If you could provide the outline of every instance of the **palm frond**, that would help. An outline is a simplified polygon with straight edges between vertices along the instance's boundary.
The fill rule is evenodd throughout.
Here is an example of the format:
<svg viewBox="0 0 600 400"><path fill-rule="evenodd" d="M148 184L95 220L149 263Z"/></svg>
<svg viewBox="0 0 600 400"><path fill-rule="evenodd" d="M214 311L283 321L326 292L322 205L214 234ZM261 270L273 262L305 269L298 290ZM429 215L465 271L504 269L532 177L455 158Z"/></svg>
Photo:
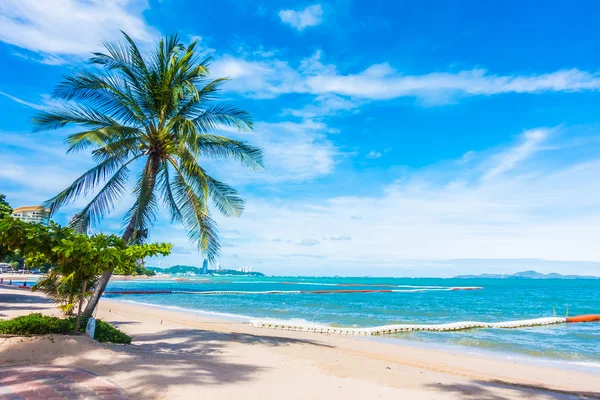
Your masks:
<svg viewBox="0 0 600 400"><path fill-rule="evenodd" d="M227 104L219 104L217 105L209 106L198 116L192 120L197 130L201 133L205 133L217 131L224 126L236 127L241 130L251 130L252 126L252 120L249 113Z"/></svg>
<svg viewBox="0 0 600 400"><path fill-rule="evenodd" d="M262 150L256 147L250 145L245 142L232 139L223 136L206 134L204 135L199 135L196 145L199 155L204 157L221 159L232 158L249 167L259 170L264 168L262 156Z"/></svg>
<svg viewBox="0 0 600 400"><path fill-rule="evenodd" d="M129 160L119 158L110 158L90 169L78 178L68 187L52 198L44 202L44 206L50 209L51 216L63 206L71 202L80 196L84 196L91 192L103 182L108 179L116 172L122 171L124 167L138 157L133 158ZM118 188L122 191L124 187Z"/></svg>
<svg viewBox="0 0 600 400"><path fill-rule="evenodd" d="M67 136L65 141L69 146L67 153L72 152L76 152L86 150L93 147L100 148L111 146L111 148L121 146L132 152L142 144L140 138L143 134L138 128L134 128L116 125L93 130L80 132Z"/></svg>
<svg viewBox="0 0 600 400"><path fill-rule="evenodd" d="M171 189L178 207L181 212L182 222L190 240L198 243L198 248L205 253L210 261L214 262L220 251L220 247L218 239L218 231L215 223L210 216L206 201L194 191L193 187L189 185L184 176L178 169L176 165L173 165L176 173L171 182Z"/></svg>
<svg viewBox="0 0 600 400"><path fill-rule="evenodd" d="M224 183L213 178L199 165L193 155L185 150L178 153L181 163L179 164L181 173L185 176L186 180L194 189L195 193L202 193L204 199L210 197L217 208L222 214L228 217L241 215L244 208L244 201L238 196L238 192L233 188Z"/></svg>
<svg viewBox="0 0 600 400"><path fill-rule="evenodd" d="M119 125L118 121L90 107L79 104L66 104L62 109L56 108L50 111L41 112L34 117L32 121L35 127L35 131L53 130L64 127L70 124L82 126L93 129L96 129Z"/></svg>
<svg viewBox="0 0 600 400"><path fill-rule="evenodd" d="M125 215L123 220L126 227L133 220L133 232L146 230L151 227L155 220L158 207L155 188L158 171L160 166L161 160L152 156L147 159L146 164L138 179L134 192L136 199L135 203Z"/></svg>
<svg viewBox="0 0 600 400"><path fill-rule="evenodd" d="M128 163L117 170L86 206L78 213L76 222L85 218L92 226L97 224L107 215L113 210L116 205L122 198L126 191L126 185L129 175Z"/></svg>

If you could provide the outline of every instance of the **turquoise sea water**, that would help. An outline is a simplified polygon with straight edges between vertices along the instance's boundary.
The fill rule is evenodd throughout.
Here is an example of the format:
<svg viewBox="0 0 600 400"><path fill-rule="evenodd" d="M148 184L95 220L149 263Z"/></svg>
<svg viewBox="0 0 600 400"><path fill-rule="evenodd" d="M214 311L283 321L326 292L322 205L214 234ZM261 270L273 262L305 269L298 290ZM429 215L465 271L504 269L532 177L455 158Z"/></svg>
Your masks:
<svg viewBox="0 0 600 400"><path fill-rule="evenodd" d="M301 294L237 294L215 295L171 294L106 295L115 299L209 312L231 317L237 316L242 319L259 318L271 318L285 320L308 321L335 326L360 327L407 323L442 323L469 320L492 322L553 316L555 309L558 316L564 316L567 308L570 316L591 313L600 314L600 280L535 280L367 278L252 277L211 277L181 281L166 280L148 281L114 281L109 284L108 291L129 290L240 291L265 291L269 290L300 291L353 289L389 289L401 291L390 293ZM551 326L505 330L501 329L480 329L456 332L418 332L393 335L389 339L401 339L429 343L438 343L481 348L506 354L518 353L532 356L565 360L575 364L600 366L600 323L562 324ZM484 290L468 291L455 291L439 290L458 286L480 286Z"/></svg>

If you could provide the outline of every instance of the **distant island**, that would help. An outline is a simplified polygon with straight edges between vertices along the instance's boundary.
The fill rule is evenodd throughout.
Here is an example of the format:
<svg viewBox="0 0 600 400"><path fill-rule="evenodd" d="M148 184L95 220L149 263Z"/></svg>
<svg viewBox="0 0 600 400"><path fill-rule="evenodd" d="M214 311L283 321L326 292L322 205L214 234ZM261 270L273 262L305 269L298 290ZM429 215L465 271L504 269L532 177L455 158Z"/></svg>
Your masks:
<svg viewBox="0 0 600 400"><path fill-rule="evenodd" d="M476 278L495 279L600 279L600 277L596 276L568 275L564 275L556 273L543 274L532 270L510 274L492 274L470 275L461 275L453 277L459 279L472 279Z"/></svg>
<svg viewBox="0 0 600 400"><path fill-rule="evenodd" d="M234 269L229 269L207 270L207 273L203 274L201 268L193 266L180 265L176 265L167 268L147 267L148 270L158 273L179 276L255 276L265 276L262 273L254 271L245 271L241 268L236 270Z"/></svg>

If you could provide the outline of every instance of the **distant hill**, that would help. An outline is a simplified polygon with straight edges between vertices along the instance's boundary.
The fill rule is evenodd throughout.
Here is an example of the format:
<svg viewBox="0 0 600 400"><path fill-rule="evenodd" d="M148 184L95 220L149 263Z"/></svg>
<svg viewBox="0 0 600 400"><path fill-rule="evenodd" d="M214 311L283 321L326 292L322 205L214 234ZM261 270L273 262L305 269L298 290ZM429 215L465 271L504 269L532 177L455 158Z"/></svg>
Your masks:
<svg viewBox="0 0 600 400"><path fill-rule="evenodd" d="M529 271L525 271L512 274L492 274L470 275L462 275L456 276L453 278L462 279L472 279L476 278L483 279L600 279L600 277L596 276L568 275L564 275L556 273L543 274L532 270L527 270Z"/></svg>
<svg viewBox="0 0 600 400"><path fill-rule="evenodd" d="M185 274L189 272L195 274L199 274L202 269L197 267L191 266L179 265L175 265L168 268L148 267L146 268L159 273L170 274Z"/></svg>
<svg viewBox="0 0 600 400"><path fill-rule="evenodd" d="M189 274L194 275L201 275L201 268L193 266L180 265L176 265L168 268L148 267L146 269L159 273L173 275L185 275ZM235 270L227 269L222 269L218 270L208 270L208 275L219 276L264 276L264 274L257 272L243 272Z"/></svg>

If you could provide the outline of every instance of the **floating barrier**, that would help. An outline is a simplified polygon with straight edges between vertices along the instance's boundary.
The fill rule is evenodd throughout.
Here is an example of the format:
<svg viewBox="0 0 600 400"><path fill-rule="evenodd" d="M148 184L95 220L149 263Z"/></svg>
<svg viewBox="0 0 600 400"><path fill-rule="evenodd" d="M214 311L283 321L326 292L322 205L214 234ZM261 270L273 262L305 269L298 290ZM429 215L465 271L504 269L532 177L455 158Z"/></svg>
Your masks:
<svg viewBox="0 0 600 400"><path fill-rule="evenodd" d="M405 293L431 291L448 291L471 290L479 290L483 287L450 287L448 288L419 288L394 290L390 289L342 289L304 290L289 291L281 290L255 291L196 291L174 290L132 290L106 291L105 294L117 295L146 294L183 294L206 295L249 295L272 294L338 294L361 293Z"/></svg>
<svg viewBox="0 0 600 400"><path fill-rule="evenodd" d="M600 321L600 315L595 315L591 314L593 315L584 315L572 317L567 317L566 320L567 323L574 323L589 322L593 322Z"/></svg>
<svg viewBox="0 0 600 400"><path fill-rule="evenodd" d="M170 293L177 294L183 294L206 295L220 295L241 294L254 294L258 295L269 294L300 294L300 291L177 291L175 290Z"/></svg>
<svg viewBox="0 0 600 400"><path fill-rule="evenodd" d="M262 320L255 320L249 322L251 326L259 328L333 334L368 336L384 335L404 332L425 331L435 331L439 332L456 331L480 328L489 328L510 329L551 325L570 322L585 322L600 321L600 315L586 315L577 317L561 318L554 317L492 323L473 321L466 321L444 324L404 324L390 325L368 328L348 328L332 327L324 325L312 324L300 324L288 323L284 321Z"/></svg>
<svg viewBox="0 0 600 400"><path fill-rule="evenodd" d="M170 290L126 290L124 291L107 291L104 293L109 294L170 294L173 292Z"/></svg>

